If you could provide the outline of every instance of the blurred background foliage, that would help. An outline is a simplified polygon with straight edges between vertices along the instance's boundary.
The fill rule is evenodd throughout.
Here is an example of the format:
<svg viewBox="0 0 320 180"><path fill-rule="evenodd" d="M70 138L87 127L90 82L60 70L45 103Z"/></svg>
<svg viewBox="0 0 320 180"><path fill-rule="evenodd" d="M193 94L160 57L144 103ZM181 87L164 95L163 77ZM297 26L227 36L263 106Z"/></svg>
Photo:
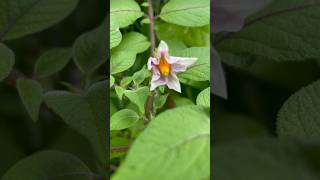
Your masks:
<svg viewBox="0 0 320 180"><path fill-rule="evenodd" d="M79 157L92 171L97 172L96 161L91 148L87 139L75 131L66 126L58 116L49 111L47 107L42 107L40 113L38 122L34 123L28 114L20 99L16 88L10 85L9 80L4 80L0 85L0 145L0 177L13 165L23 158L42 150L53 149L71 153ZM82 34L98 26L106 16L107 1L103 0L80 0L78 5L71 15L56 25L41 32L18 39L10 41L6 41L6 45L14 51L16 61L15 68L24 73L30 79L33 75L35 62L42 53L54 47L71 47L76 39ZM39 79L45 91L54 90L73 90L68 87L73 86L79 89L84 83L80 81L83 78L80 72L71 61L61 72L49 78ZM95 77L105 72L105 66L96 72Z"/></svg>

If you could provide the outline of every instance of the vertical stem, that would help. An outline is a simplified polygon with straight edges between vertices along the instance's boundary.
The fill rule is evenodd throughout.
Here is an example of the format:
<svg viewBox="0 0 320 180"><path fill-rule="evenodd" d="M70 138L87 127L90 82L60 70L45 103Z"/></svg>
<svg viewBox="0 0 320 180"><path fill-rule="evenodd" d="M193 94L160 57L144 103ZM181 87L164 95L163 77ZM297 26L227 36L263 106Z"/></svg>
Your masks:
<svg viewBox="0 0 320 180"><path fill-rule="evenodd" d="M150 37L151 49L150 47L151 56L153 56L153 54L155 47L155 39L154 24L154 12L153 7L152 0L148 0L148 9L150 24Z"/></svg>

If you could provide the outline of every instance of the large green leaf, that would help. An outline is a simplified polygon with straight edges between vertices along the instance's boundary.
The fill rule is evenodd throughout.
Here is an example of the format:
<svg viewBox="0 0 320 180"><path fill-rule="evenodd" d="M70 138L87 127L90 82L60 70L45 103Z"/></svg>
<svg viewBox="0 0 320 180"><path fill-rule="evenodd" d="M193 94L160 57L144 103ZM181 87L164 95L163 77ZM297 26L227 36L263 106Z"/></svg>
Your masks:
<svg viewBox="0 0 320 180"><path fill-rule="evenodd" d="M266 60L283 61L299 61L309 59L320 58L320 39L318 33L320 26L320 5L318 1L312 0L295 0L291 1L285 0L278 0L272 2L266 9L253 17L249 18L243 29L237 33L231 33L217 39L215 45L222 55L223 59L230 61L243 61L249 57ZM228 55L223 53L231 53L235 56Z"/></svg>
<svg viewBox="0 0 320 180"><path fill-rule="evenodd" d="M124 35L121 44L117 47L116 47L115 51L133 51L137 53L139 53L143 52L149 48L150 44L150 43L145 36L139 33L135 32L129 32Z"/></svg>
<svg viewBox="0 0 320 180"><path fill-rule="evenodd" d="M160 14L160 18L167 22L176 24L184 26L201 26L208 25L210 22L210 0L196 0L198 1L190 0L170 0L162 9Z"/></svg>
<svg viewBox="0 0 320 180"><path fill-rule="evenodd" d="M10 72L13 67L13 66L15 62L15 58L14 54L8 47L1 43L0 44L0 82L9 75Z"/></svg>
<svg viewBox="0 0 320 180"><path fill-rule="evenodd" d="M201 105L203 106L210 107L210 87L207 88L199 93L196 100L197 105Z"/></svg>
<svg viewBox="0 0 320 180"><path fill-rule="evenodd" d="M43 180L48 179L71 180L91 180L93 175L88 167L80 160L76 157L71 154L57 151L43 151L32 155L26 158L21 160L8 170L6 174L2 178L2 180Z"/></svg>
<svg viewBox="0 0 320 180"><path fill-rule="evenodd" d="M146 179L159 180L173 180L180 179L189 180L208 179L210 175L210 122L209 117L205 114L203 109L195 106L191 106L187 107L182 107L167 111L161 114L151 121L146 130L139 136L131 147L126 159L116 173L112 180L121 180L125 179L136 180Z"/></svg>
<svg viewBox="0 0 320 180"><path fill-rule="evenodd" d="M49 108L50 108L60 116L65 123L85 136L91 143L99 159L101 166L104 167L106 154L106 141L105 137L106 133L106 114L105 114L107 107L106 103L107 103L107 82L100 82L100 83L93 85L86 94L82 95L74 94L68 92L62 91L57 91L49 92L45 94L45 101Z"/></svg>
<svg viewBox="0 0 320 180"><path fill-rule="evenodd" d="M132 110L128 109L122 109L111 116L110 125L110 130L120 130L128 128L135 124L139 119L140 118L136 112Z"/></svg>
<svg viewBox="0 0 320 180"><path fill-rule="evenodd" d="M68 16L75 8L79 0L67 0L69 1L61 0L0 0L0 39L7 40L23 37L23 36L38 32L58 23Z"/></svg>
<svg viewBox="0 0 320 180"><path fill-rule="evenodd" d="M193 47L191 48L185 49L181 51L178 51L175 55L183 57L197 57L198 59L195 64L191 65L185 72L179 74L179 77L182 78L195 81L206 81L210 80L210 48L208 47Z"/></svg>
<svg viewBox="0 0 320 180"><path fill-rule="evenodd" d="M118 24L120 28L126 27L127 26L131 24L143 15L139 6L134 0L111 0L110 3L110 21Z"/></svg>
<svg viewBox="0 0 320 180"><path fill-rule="evenodd" d="M306 141L315 141L319 142L320 134L320 80L308 86L303 88L288 99L280 110L278 115L277 128L279 135L284 136L288 136L297 138Z"/></svg>
<svg viewBox="0 0 320 180"><path fill-rule="evenodd" d="M41 104L42 104L43 100L43 90L41 86L38 82L34 80L21 79L17 81L17 87L20 97L21 98L23 103L29 114L34 122L37 122L38 120L39 113Z"/></svg>
<svg viewBox="0 0 320 180"><path fill-rule="evenodd" d="M233 180L248 180L248 178L254 180L268 180L272 179L287 180L300 180L304 179L309 180L314 180L318 179L300 155L298 145L288 141L281 141L274 138L258 138L248 139L237 141L231 141L231 142L215 146L214 150L213 175L214 179Z"/></svg>
<svg viewBox="0 0 320 180"><path fill-rule="evenodd" d="M50 50L49 50L42 54L38 60L35 66L35 75L39 77L46 77L58 72L64 68L67 64L71 58L72 54L72 49L70 48L55 48Z"/></svg>
<svg viewBox="0 0 320 180"><path fill-rule="evenodd" d="M108 47L107 36L108 36L107 31L107 24L105 20L102 24L95 29L80 36L75 42L73 48L73 54L75 62L81 71L85 73L91 73L104 63L106 62L107 58L107 51Z"/></svg>
<svg viewBox="0 0 320 180"><path fill-rule="evenodd" d="M115 21L110 21L110 48L111 49L115 47L120 44L120 43L122 39L122 35L119 29L119 27Z"/></svg>
<svg viewBox="0 0 320 180"><path fill-rule="evenodd" d="M124 95L132 102L137 105L141 113L144 113L145 108L144 107L145 103L147 100L148 96L150 92L149 88L147 87L142 87L135 90L125 90Z"/></svg>
<svg viewBox="0 0 320 180"><path fill-rule="evenodd" d="M114 74L122 72L128 69L133 66L134 63L136 58L136 52L132 51L117 51L111 53L110 64L110 70L111 74Z"/></svg>

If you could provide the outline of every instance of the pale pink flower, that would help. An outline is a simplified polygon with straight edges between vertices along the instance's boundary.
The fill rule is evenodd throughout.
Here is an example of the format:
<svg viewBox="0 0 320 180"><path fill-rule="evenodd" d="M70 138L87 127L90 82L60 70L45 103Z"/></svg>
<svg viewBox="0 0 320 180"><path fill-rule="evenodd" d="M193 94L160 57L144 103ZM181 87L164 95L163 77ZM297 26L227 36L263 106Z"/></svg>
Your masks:
<svg viewBox="0 0 320 180"><path fill-rule="evenodd" d="M196 62L197 58L191 57L179 57L169 56L169 49L167 44L163 41L161 41L158 47L155 57L150 57L148 61L148 69L152 71L151 87L150 88L151 91L158 87L158 86L165 85L169 88L181 93L181 88L179 80L176 73L180 73L186 71L188 67Z"/></svg>

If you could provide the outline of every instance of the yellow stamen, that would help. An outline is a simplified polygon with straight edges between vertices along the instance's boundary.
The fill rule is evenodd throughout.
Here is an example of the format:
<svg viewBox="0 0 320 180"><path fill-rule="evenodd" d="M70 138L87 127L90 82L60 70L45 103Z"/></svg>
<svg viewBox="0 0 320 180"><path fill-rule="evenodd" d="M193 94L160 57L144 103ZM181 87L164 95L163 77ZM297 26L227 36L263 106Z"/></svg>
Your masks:
<svg viewBox="0 0 320 180"><path fill-rule="evenodd" d="M160 61L158 65L159 71L160 69L161 74L167 76L170 72L170 64L169 64L163 54L160 59Z"/></svg>

